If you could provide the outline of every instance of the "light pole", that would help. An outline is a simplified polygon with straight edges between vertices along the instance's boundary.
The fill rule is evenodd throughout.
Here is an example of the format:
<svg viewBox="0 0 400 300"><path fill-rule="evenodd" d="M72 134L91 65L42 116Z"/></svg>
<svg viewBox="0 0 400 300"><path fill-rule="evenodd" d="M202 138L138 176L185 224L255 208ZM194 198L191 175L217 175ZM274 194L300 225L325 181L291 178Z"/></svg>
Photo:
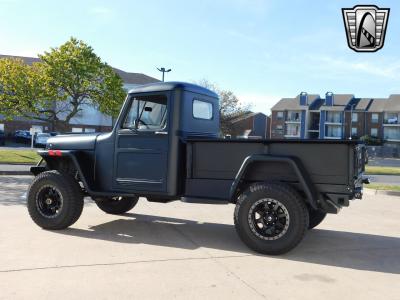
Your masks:
<svg viewBox="0 0 400 300"><path fill-rule="evenodd" d="M170 69L166 70L163 66L162 68L158 68L157 67L158 71L162 72L162 80L164 83L164 74L169 72L172 70Z"/></svg>
<svg viewBox="0 0 400 300"><path fill-rule="evenodd" d="M352 104L351 107L350 122L350 129L349 140L352 140L352 128L353 120L352 122L353 116L353 110L354 104Z"/></svg>

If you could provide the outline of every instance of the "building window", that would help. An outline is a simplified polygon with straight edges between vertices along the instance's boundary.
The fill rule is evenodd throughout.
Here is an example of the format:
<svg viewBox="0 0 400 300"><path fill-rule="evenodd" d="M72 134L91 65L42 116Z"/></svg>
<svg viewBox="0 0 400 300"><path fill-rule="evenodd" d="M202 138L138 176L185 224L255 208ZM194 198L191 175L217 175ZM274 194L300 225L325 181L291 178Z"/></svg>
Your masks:
<svg viewBox="0 0 400 300"><path fill-rule="evenodd" d="M278 111L277 114L277 120L283 120L283 112L282 111Z"/></svg>
<svg viewBox="0 0 400 300"><path fill-rule="evenodd" d="M373 137L377 137L378 135L378 129L376 128L371 128L371 136Z"/></svg>
<svg viewBox="0 0 400 300"><path fill-rule="evenodd" d="M81 133L83 131L82 128L74 127L72 129L73 134L74 133Z"/></svg>
<svg viewBox="0 0 400 300"><path fill-rule="evenodd" d="M92 133L96 132L94 128L86 128L84 129L85 133Z"/></svg>
<svg viewBox="0 0 400 300"><path fill-rule="evenodd" d="M379 115L377 113L373 113L371 116L371 122L375 124L377 124L379 119Z"/></svg>
<svg viewBox="0 0 400 300"><path fill-rule="evenodd" d="M352 122L358 122L358 113L352 113Z"/></svg>
<svg viewBox="0 0 400 300"><path fill-rule="evenodd" d="M272 130L272 133L276 135L283 135L284 131L283 130L283 126L281 125L277 125L276 124L275 129Z"/></svg>
<svg viewBox="0 0 400 300"><path fill-rule="evenodd" d="M213 108L212 103L207 102L195 99L193 102L193 117L195 118L202 119L211 120L213 116Z"/></svg>
<svg viewBox="0 0 400 300"><path fill-rule="evenodd" d="M341 112L328 111L326 114L326 122L333 123L341 123Z"/></svg>
<svg viewBox="0 0 400 300"><path fill-rule="evenodd" d="M353 136L357 136L357 127L352 127L351 131L351 135Z"/></svg>
<svg viewBox="0 0 400 300"><path fill-rule="evenodd" d="M0 124L0 131L4 131L4 124Z"/></svg>
<svg viewBox="0 0 400 300"><path fill-rule="evenodd" d="M385 127L384 130L384 138L390 140L394 140L399 141L400 139L400 128L398 127Z"/></svg>
<svg viewBox="0 0 400 300"><path fill-rule="evenodd" d="M287 116L286 122L287 121L296 122L300 122L300 111L288 111Z"/></svg>
<svg viewBox="0 0 400 300"><path fill-rule="evenodd" d="M342 126L340 125L328 125L330 126L326 126L325 135L325 137L330 138L341 138L342 136Z"/></svg>
<svg viewBox="0 0 400 300"><path fill-rule="evenodd" d="M294 137L300 137L300 125L298 124L287 124L286 129L285 136Z"/></svg>

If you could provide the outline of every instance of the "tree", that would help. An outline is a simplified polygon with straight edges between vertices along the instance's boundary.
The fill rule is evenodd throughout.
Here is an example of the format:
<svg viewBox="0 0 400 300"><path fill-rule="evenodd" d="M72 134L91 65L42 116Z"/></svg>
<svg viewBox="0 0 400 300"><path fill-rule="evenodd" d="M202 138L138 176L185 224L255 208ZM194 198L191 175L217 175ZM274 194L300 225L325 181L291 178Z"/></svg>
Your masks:
<svg viewBox="0 0 400 300"><path fill-rule="evenodd" d="M46 120L41 114L45 114L44 108L50 99L45 96L50 96L48 93L48 81L43 76L40 65L36 64L29 66L19 59L0 59L0 113L4 115L7 118L18 116L31 117L29 116L37 115L36 119L41 120Z"/></svg>
<svg viewBox="0 0 400 300"><path fill-rule="evenodd" d="M9 118L17 116L25 117L48 122L58 129L63 130L73 117L77 116L86 106L93 106L108 115L116 116L125 97L122 80L113 70L110 66L103 62L94 52L92 48L82 41L72 38L58 48L52 48L49 52L39 55L40 61L29 66L24 64L22 60L8 59L0 60L0 113Z"/></svg>
<svg viewBox="0 0 400 300"><path fill-rule="evenodd" d="M232 125L232 121L237 118L245 115L250 112L251 105L242 104L236 95L232 91L228 90L223 90L218 87L215 83L212 83L204 79L196 83L213 91L218 94L220 102L219 112L220 114L220 126L222 134L224 135L228 134L235 135L235 131Z"/></svg>

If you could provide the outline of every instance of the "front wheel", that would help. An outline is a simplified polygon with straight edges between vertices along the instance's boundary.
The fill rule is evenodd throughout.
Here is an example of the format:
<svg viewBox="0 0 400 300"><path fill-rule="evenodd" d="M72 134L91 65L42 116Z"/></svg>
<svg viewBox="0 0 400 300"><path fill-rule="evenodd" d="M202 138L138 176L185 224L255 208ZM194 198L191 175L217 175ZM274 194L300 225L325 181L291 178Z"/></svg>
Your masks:
<svg viewBox="0 0 400 300"><path fill-rule="evenodd" d="M28 190L27 197L27 204L29 213L32 219L36 224L44 229L50 229L55 230L64 229L75 223L81 215L84 203L81 189L78 183L72 176L56 171L48 171L41 173L35 177Z"/></svg>
<svg viewBox="0 0 400 300"><path fill-rule="evenodd" d="M309 221L308 210L303 200L296 190L287 185L278 183L254 183L241 194L236 205L234 217L235 226L239 236L244 243L250 248L262 254L279 255L287 252L294 248L303 238L307 230Z"/></svg>
<svg viewBox="0 0 400 300"><path fill-rule="evenodd" d="M138 197L113 197L111 198L98 198L94 199L98 207L103 211L109 214L115 214L117 215L125 213L132 209L137 203L138 201Z"/></svg>

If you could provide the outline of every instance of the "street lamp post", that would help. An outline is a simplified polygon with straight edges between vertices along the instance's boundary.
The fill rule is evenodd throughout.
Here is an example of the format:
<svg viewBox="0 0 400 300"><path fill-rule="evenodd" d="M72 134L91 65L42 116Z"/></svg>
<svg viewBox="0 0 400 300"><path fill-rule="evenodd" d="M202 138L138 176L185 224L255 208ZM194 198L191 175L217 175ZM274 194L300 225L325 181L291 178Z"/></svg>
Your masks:
<svg viewBox="0 0 400 300"><path fill-rule="evenodd" d="M349 140L352 140L352 130L353 120L352 122L353 116L353 110L354 104L352 104L351 107L350 122L350 128L349 132L350 130L349 136Z"/></svg>
<svg viewBox="0 0 400 300"><path fill-rule="evenodd" d="M158 68L157 67L158 71L162 72L162 80L164 83L164 79L165 73L167 73L171 71L171 69L166 70L163 66L162 68Z"/></svg>

